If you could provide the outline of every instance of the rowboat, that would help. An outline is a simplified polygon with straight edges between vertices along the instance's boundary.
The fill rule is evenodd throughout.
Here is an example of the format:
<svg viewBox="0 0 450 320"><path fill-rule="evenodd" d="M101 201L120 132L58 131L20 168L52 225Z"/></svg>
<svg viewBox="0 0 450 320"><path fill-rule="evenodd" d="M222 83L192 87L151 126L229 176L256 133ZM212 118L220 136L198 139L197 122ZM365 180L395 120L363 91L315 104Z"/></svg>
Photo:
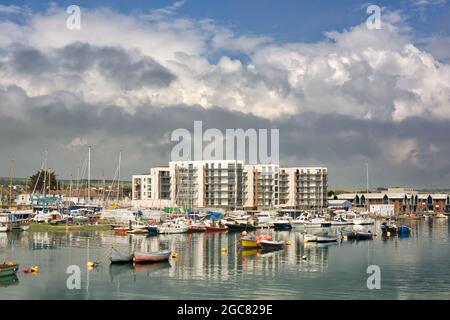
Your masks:
<svg viewBox="0 0 450 320"><path fill-rule="evenodd" d="M257 241L256 238L243 238L239 241L241 241L241 247L244 249L252 249L259 248L260 246Z"/></svg>
<svg viewBox="0 0 450 320"><path fill-rule="evenodd" d="M133 254L125 253L123 253L114 248L112 248L110 256L111 263L125 263L132 262L133 260Z"/></svg>
<svg viewBox="0 0 450 320"><path fill-rule="evenodd" d="M0 277L15 275L19 268L19 264L11 262L3 262L5 263L0 263Z"/></svg>
<svg viewBox="0 0 450 320"><path fill-rule="evenodd" d="M138 263L144 263L159 262L168 261L170 257L171 253L170 249L165 251L151 252L135 252L134 255L133 262Z"/></svg>
<svg viewBox="0 0 450 320"><path fill-rule="evenodd" d="M338 237L334 235L331 235L327 232L321 232L314 235L318 238L317 239L316 242L320 243L335 242L338 240Z"/></svg>
<svg viewBox="0 0 450 320"><path fill-rule="evenodd" d="M260 244L263 250L279 250L283 248L285 243L283 242L285 241L274 241L266 240L262 240L261 239Z"/></svg>
<svg viewBox="0 0 450 320"><path fill-rule="evenodd" d="M360 241L363 240L369 240L373 239L373 234L370 232L357 232L356 235L356 239Z"/></svg>

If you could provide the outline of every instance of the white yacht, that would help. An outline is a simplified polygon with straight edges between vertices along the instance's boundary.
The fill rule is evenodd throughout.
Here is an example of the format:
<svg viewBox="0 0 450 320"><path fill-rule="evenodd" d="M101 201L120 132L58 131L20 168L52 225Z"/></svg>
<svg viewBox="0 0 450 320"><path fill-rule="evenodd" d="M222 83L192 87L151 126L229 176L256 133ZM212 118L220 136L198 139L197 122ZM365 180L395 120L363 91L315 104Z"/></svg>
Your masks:
<svg viewBox="0 0 450 320"><path fill-rule="evenodd" d="M158 226L158 233L163 234L170 234L187 233L189 230L189 226L186 222L185 220L177 219L176 220L163 223L162 225Z"/></svg>

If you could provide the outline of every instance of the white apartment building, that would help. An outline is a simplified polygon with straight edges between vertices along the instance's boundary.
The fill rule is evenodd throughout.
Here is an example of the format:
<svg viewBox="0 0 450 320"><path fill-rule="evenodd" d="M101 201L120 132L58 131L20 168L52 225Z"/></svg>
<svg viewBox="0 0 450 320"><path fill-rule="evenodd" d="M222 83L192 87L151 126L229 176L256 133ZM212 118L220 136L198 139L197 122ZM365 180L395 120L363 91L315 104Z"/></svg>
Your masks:
<svg viewBox="0 0 450 320"><path fill-rule="evenodd" d="M160 208L176 206L194 208L205 208L214 207L230 209L264 209L287 208L303 208L322 207L326 205L327 195L327 168L316 167L281 168L277 165L269 164L245 165L242 161L228 160L208 160L204 161L176 161L170 162L168 167L152 168L148 174L134 175L132 179L132 203L135 208Z"/></svg>

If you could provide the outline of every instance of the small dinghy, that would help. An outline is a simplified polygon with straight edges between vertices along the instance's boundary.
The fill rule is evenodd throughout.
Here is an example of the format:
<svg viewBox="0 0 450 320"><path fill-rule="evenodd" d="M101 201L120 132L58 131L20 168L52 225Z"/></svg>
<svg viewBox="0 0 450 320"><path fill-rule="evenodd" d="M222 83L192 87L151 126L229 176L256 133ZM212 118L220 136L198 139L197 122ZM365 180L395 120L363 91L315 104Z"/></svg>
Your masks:
<svg viewBox="0 0 450 320"><path fill-rule="evenodd" d="M110 257L111 263L128 263L133 261L133 254L125 253L123 253L118 250L112 247Z"/></svg>
<svg viewBox="0 0 450 320"><path fill-rule="evenodd" d="M338 237L334 235L331 235L327 232L321 232L314 235L318 238L317 239L316 242L321 243L335 242L338 241Z"/></svg>
<svg viewBox="0 0 450 320"><path fill-rule="evenodd" d="M275 241L265 240L261 240L260 243L262 249L265 250L278 250L283 249L285 243L283 242L285 241Z"/></svg>
<svg viewBox="0 0 450 320"><path fill-rule="evenodd" d="M19 268L19 264L12 262L3 262L5 263L0 263L0 277L3 277L15 275Z"/></svg>
<svg viewBox="0 0 450 320"><path fill-rule="evenodd" d="M357 232L356 234L356 238L358 241L365 240L372 240L373 238L373 236L372 232L368 231L370 232Z"/></svg>
<svg viewBox="0 0 450 320"><path fill-rule="evenodd" d="M171 250L166 250L168 251L148 252L135 252L134 255L133 262L138 263L148 263L159 262L168 261L171 255Z"/></svg>
<svg viewBox="0 0 450 320"><path fill-rule="evenodd" d="M407 234L409 234L411 232L411 228L407 226L403 225L399 227L398 228L398 233Z"/></svg>

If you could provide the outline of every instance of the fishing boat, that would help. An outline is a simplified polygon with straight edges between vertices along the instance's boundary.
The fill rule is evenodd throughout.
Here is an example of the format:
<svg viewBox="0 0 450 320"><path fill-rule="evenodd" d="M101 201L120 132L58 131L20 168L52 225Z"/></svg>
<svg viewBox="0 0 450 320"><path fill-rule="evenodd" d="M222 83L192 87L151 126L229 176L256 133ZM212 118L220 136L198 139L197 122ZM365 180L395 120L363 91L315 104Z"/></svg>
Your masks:
<svg viewBox="0 0 450 320"><path fill-rule="evenodd" d="M367 240L371 240L373 239L373 235L372 232L368 231L369 232L357 232L356 234L356 238L358 241Z"/></svg>
<svg viewBox="0 0 450 320"><path fill-rule="evenodd" d="M190 225L189 226L189 231L190 233L205 232L207 231L206 225L204 223L196 222L198 223L193 223Z"/></svg>
<svg viewBox="0 0 450 320"><path fill-rule="evenodd" d="M279 250L283 248L285 243L284 241L275 241L265 240L261 240L260 243L262 249L265 250Z"/></svg>
<svg viewBox="0 0 450 320"><path fill-rule="evenodd" d="M15 275L19 268L19 264L12 262L3 262L5 263L0 263L0 277Z"/></svg>
<svg viewBox="0 0 450 320"><path fill-rule="evenodd" d="M316 233L315 235L317 238L316 242L321 243L336 242L338 239L338 237L334 235L330 235L329 233L325 231L325 232Z"/></svg>
<svg viewBox="0 0 450 320"><path fill-rule="evenodd" d="M169 250L164 250L166 251L148 252L136 252L134 253L133 262L138 263L144 263L159 262L168 261L171 255L171 251Z"/></svg>
<svg viewBox="0 0 450 320"><path fill-rule="evenodd" d="M133 254L120 252L120 251L114 248L111 249L110 257L111 263L128 263L133 261Z"/></svg>

